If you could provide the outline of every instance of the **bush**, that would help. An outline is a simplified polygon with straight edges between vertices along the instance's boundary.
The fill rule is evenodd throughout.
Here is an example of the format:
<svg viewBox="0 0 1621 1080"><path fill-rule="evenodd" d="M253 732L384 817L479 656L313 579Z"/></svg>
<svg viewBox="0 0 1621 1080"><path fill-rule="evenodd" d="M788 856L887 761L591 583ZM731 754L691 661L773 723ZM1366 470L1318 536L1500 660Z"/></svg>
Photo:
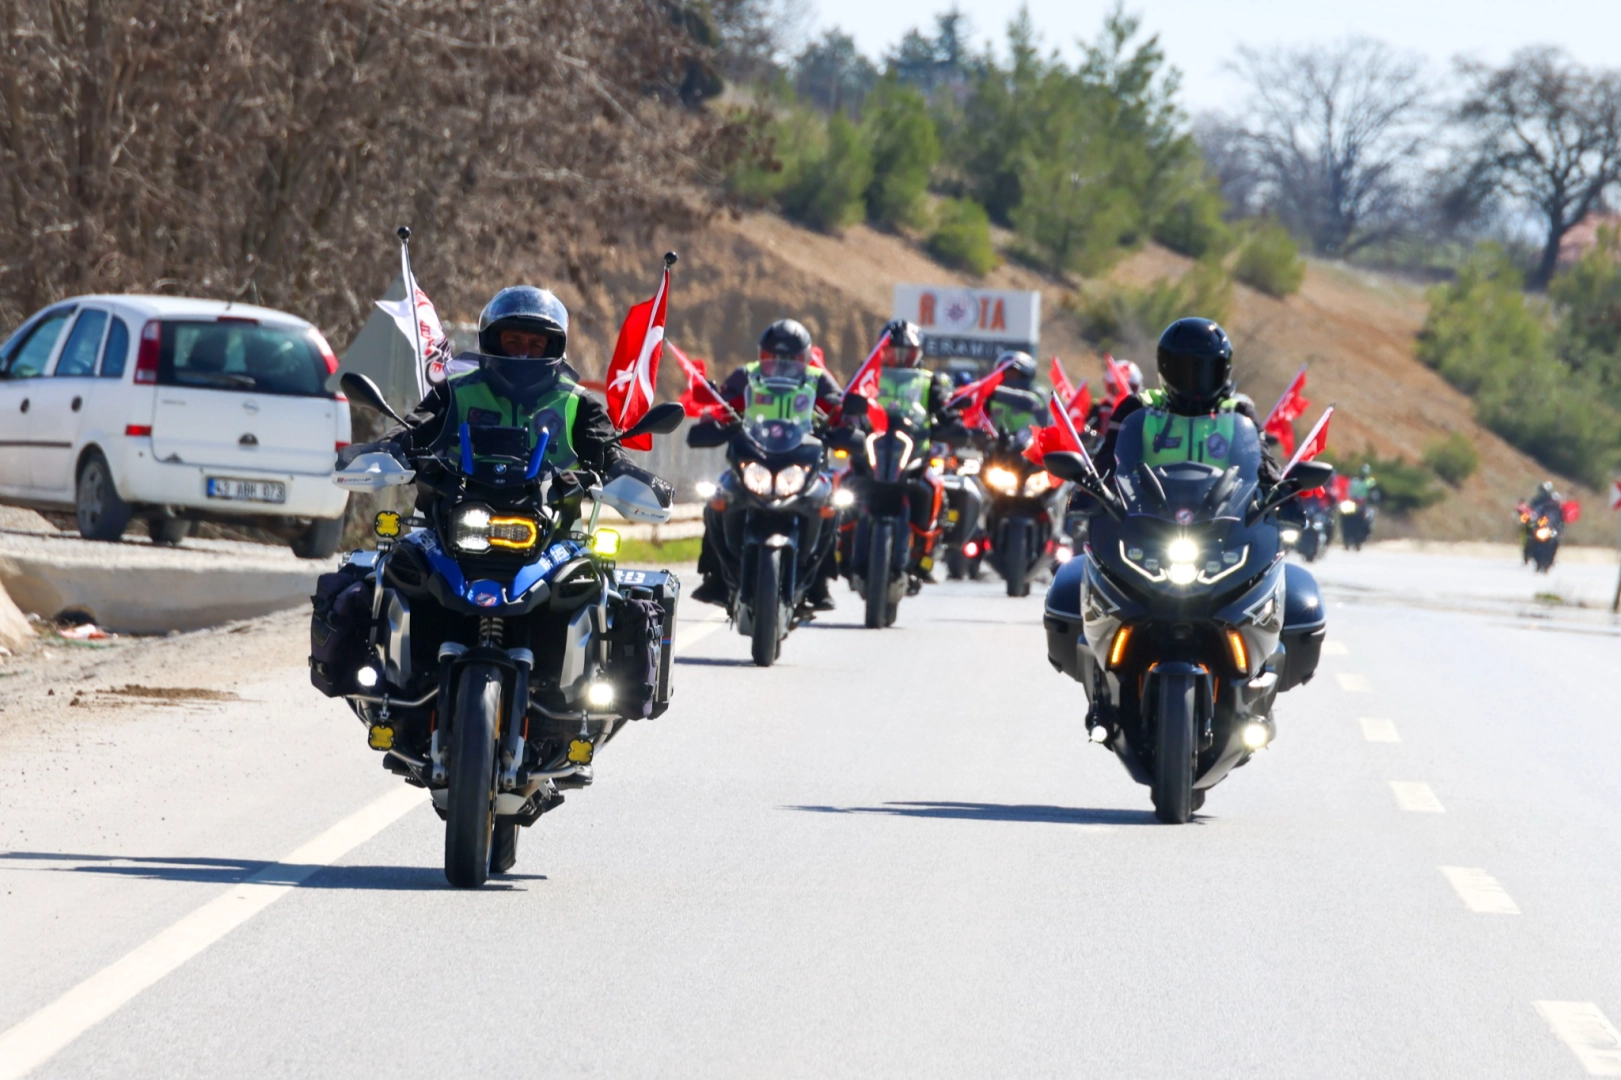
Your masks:
<svg viewBox="0 0 1621 1080"><path fill-rule="evenodd" d="M866 192L867 216L874 224L891 228L899 226L920 226L926 221L927 209L925 197L931 172L940 157L940 144L924 98L917 90L886 80L868 99L863 129L871 150L872 181Z"/></svg>
<svg viewBox="0 0 1621 1080"><path fill-rule="evenodd" d="M1445 482L1454 487L1458 486L1478 469L1479 460L1477 451L1470 439L1461 432L1455 431L1445 437L1437 437L1427 445L1422 456L1423 463Z"/></svg>
<svg viewBox="0 0 1621 1080"><path fill-rule="evenodd" d="M861 219L864 207L864 196L872 181L873 171L870 151L857 129L842 113L833 113L826 122L825 139L817 154L814 137L805 144L791 171L785 166L785 181L776 198L785 215L820 231L834 232Z"/></svg>
<svg viewBox="0 0 1621 1080"><path fill-rule="evenodd" d="M1111 287L1101 293L1082 297L1077 306L1084 336L1105 349L1144 346L1156 339L1164 328L1180 317L1197 316L1220 322L1226 319L1231 298L1232 281L1216 260L1208 259L1199 262L1174 283L1164 278L1158 279L1145 288Z"/></svg>
<svg viewBox="0 0 1621 1080"><path fill-rule="evenodd" d="M936 228L926 241L929 252L942 263L983 276L1000 262L991 243L988 214L978 203L966 198L946 200L938 208Z"/></svg>
<svg viewBox="0 0 1621 1080"><path fill-rule="evenodd" d="M1548 467L1596 486L1604 485L1621 443L1621 414L1606 403L1596 373L1572 368L1559 360L1551 344L1548 322L1526 304L1520 273L1501 249L1487 244L1470 257L1452 283L1429 291L1430 308L1417 348L1419 358L1473 398L1479 422Z"/></svg>
<svg viewBox="0 0 1621 1080"><path fill-rule="evenodd" d="M1276 298L1287 297L1299 290L1305 275L1305 264L1299 253L1298 246L1284 227L1273 221L1264 221L1255 226L1241 248L1234 269L1234 275L1240 282Z"/></svg>
<svg viewBox="0 0 1621 1080"><path fill-rule="evenodd" d="M1364 465L1368 465L1381 493L1381 508L1403 514L1433 505L1446 497L1446 492L1435 485L1432 474L1422 466L1409 463L1401 456L1391 459L1380 459L1369 446L1360 453L1341 457L1325 451L1321 459L1334 465L1338 473L1349 476L1355 476Z"/></svg>
<svg viewBox="0 0 1621 1080"><path fill-rule="evenodd" d="M1153 230L1154 239L1173 251L1197 259L1209 256L1220 257L1230 250L1234 242L1233 231L1223 218L1226 206L1215 181L1200 175L1191 181L1160 218Z"/></svg>

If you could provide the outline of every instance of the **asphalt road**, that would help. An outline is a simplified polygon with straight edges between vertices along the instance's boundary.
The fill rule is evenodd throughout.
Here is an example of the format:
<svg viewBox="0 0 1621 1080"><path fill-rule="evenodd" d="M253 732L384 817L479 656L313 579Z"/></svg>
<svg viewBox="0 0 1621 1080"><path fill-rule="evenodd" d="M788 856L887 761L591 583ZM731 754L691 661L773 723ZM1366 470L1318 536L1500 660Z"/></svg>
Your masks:
<svg viewBox="0 0 1621 1080"><path fill-rule="evenodd" d="M1080 692L1045 663L1039 596L1011 601L992 583L945 584L903 604L895 630L858 630L855 602L788 639L778 668L753 669L741 636L687 622L676 703L665 717L633 727L599 758L597 783L523 835L516 875L478 893L443 886L439 820L381 770L356 721L309 689L301 670L267 671L235 701L183 703L121 712L69 745L13 747L0 765L0 1076L73 1077L848 1076L1279 1077L1572 1077L1621 1074L1621 940L1619 627L1577 603L1613 588L1613 567L1577 568L1569 604L1533 601L1545 579L1474 559L1337 553L1320 565L1330 608L1330 644L1315 682L1283 698L1278 742L1219 787L1190 826L1154 824L1147 795L1082 731ZM1398 602L1415 581L1431 586L1419 605Z"/></svg>

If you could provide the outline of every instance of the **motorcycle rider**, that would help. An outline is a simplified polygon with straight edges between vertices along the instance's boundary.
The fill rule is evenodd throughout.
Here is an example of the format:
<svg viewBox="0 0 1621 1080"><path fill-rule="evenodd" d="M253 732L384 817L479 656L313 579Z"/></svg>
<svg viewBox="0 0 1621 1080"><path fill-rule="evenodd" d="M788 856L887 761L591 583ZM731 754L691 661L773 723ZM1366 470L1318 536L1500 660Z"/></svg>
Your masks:
<svg viewBox="0 0 1621 1080"><path fill-rule="evenodd" d="M542 429L550 433L544 463L562 471L582 466L609 479L630 471L662 491L668 484L629 463L617 439L617 431L604 404L581 387L566 357L569 316L566 307L551 291L523 284L501 289L486 305L479 318L478 353L457 358L475 361L477 366L454 374L433 388L401 424L373 443L352 445L339 455L339 468L364 452L382 450L408 461L417 453L447 445L459 438L460 424L524 427L535 437ZM419 508L431 493L419 487Z"/></svg>
<svg viewBox="0 0 1621 1080"><path fill-rule="evenodd" d="M998 356L996 366L1003 371L999 386L1021 392L1022 399L1018 403L997 401L994 396L984 410L999 432L1012 433L1033 425L1039 427L1045 424L1046 401L1033 387L1037 369L1036 361L1029 353L1021 351L1006 351Z"/></svg>
<svg viewBox="0 0 1621 1080"><path fill-rule="evenodd" d="M1121 392L1116 375L1117 366L1125 371L1127 379L1126 397L1140 393L1143 387L1143 374L1141 369L1134 361L1118 361L1116 365L1106 365L1103 381L1105 394L1093 403L1085 419L1085 429L1099 439L1106 433L1116 398L1121 397Z"/></svg>
<svg viewBox="0 0 1621 1080"><path fill-rule="evenodd" d="M733 371L718 389L739 419L701 423L728 427L754 419L837 422L841 415L842 390L830 374L812 361L813 340L809 331L797 320L785 318L770 324L760 336L758 359ZM690 595L696 601L725 606L730 599L720 565L709 538L712 529L720 527L717 513L706 508L704 533L698 567L702 580ZM805 597L814 611L825 611L833 608L826 581L834 569L829 558L823 565Z"/></svg>
<svg viewBox="0 0 1621 1080"><path fill-rule="evenodd" d="M884 327L880 355L879 392L870 409L883 413L896 406L924 440L933 437L957 442L963 434L956 410L947 409L954 387L950 376L921 367L923 347L921 328L905 319L893 319ZM940 534L939 522L945 485L932 470L925 470L912 484L908 495L911 539L908 572L932 584L933 551Z"/></svg>
<svg viewBox="0 0 1621 1080"><path fill-rule="evenodd" d="M1225 331L1212 320L1188 316L1172 323L1160 336L1157 351L1157 366L1162 386L1125 398L1110 416L1097 456L1097 466L1107 477L1114 467L1117 436L1126 417L1147 408L1168 416L1195 417L1233 414L1247 418L1259 430L1260 422L1254 403L1248 396L1236 392L1232 379L1232 345ZM1258 478L1263 490L1269 491L1282 477L1278 466L1264 444Z"/></svg>
<svg viewBox="0 0 1621 1080"><path fill-rule="evenodd" d="M1544 481L1528 502L1534 516L1545 514L1552 519L1563 523L1563 510L1564 498L1555 488L1551 481Z"/></svg>

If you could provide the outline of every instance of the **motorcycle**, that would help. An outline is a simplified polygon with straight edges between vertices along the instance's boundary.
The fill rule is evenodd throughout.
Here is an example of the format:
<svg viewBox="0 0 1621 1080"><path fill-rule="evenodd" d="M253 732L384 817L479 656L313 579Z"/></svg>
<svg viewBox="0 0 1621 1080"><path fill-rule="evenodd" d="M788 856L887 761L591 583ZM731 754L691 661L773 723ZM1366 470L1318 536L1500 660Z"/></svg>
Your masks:
<svg viewBox="0 0 1621 1080"><path fill-rule="evenodd" d="M1376 511L1368 498L1348 495L1337 503L1339 527L1343 547L1347 550L1359 550L1370 537Z"/></svg>
<svg viewBox="0 0 1621 1080"><path fill-rule="evenodd" d="M311 626L311 678L318 690L343 698L368 729L368 741L389 771L426 790L445 825L444 871L453 887L477 887L514 866L520 831L563 802L561 790L586 786L596 754L630 720L659 716L670 699L670 650L680 586L673 573L617 569L618 534L595 526L603 504L634 520L660 522L669 518L670 490L644 471L626 466L609 481L586 471L559 471L543 464L548 435L543 429L531 451L525 428L462 425L452 448L426 452L405 464L386 452L364 453L334 475L334 482L345 489L372 492L411 483L432 491L431 506L420 514L379 513L374 523L377 551L354 551L318 583ZM657 406L624 435L674 432L683 419L680 405ZM340 384L351 399L399 419L370 380L349 372ZM589 523L581 527L578 510L587 494L593 501Z"/></svg>
<svg viewBox="0 0 1621 1080"><path fill-rule="evenodd" d="M912 537L910 509L911 487L930 465L927 436L908 421L901 407L893 406L888 410L886 430L865 436L862 453L852 453L850 473L840 485L840 491L851 494L849 540L843 561L853 586L864 602L866 628L883 628L893 625L902 596L917 594L922 581L908 571ZM858 415L867 399L856 397L846 405L846 414Z"/></svg>
<svg viewBox="0 0 1621 1080"><path fill-rule="evenodd" d="M983 462L977 457L965 458L952 448L946 446L938 454L945 493L946 522L943 543L948 579L955 580L979 578L984 555L985 539L984 520L986 495L978 476Z"/></svg>
<svg viewBox="0 0 1621 1080"><path fill-rule="evenodd" d="M688 443L697 448L726 444L729 469L719 479L705 516L706 538L716 552L729 593L728 611L740 634L751 638L751 655L756 666L770 666L779 658L782 641L801 619L807 593L837 539L836 513L854 502L848 491L841 490L840 506L834 506L834 485L824 470L825 447L810 421L758 419L731 425L700 425L689 432Z"/></svg>
<svg viewBox="0 0 1621 1080"><path fill-rule="evenodd" d="M1053 534L1053 521L1048 496L1053 484L1047 470L1023 457L1032 439L1031 428L1009 433L999 433L986 451L979 477L991 496L986 517L986 553L991 564L1004 579L1008 597L1028 596L1030 591L1030 578L1046 554Z"/></svg>
<svg viewBox="0 0 1621 1080"><path fill-rule="evenodd" d="M1519 513L1523 536L1522 551L1522 563L1535 563L1537 572L1546 573L1551 569L1556 557L1564 526L1563 515L1557 511L1535 510L1522 503Z"/></svg>
<svg viewBox="0 0 1621 1080"><path fill-rule="evenodd" d="M1292 550L1307 562L1313 562L1325 552L1332 543L1334 531L1333 519L1326 506L1319 503L1302 500L1286 521L1280 516L1280 539L1287 550Z"/></svg>
<svg viewBox="0 0 1621 1080"><path fill-rule="evenodd" d="M1150 787L1156 816L1165 823L1183 823L1204 804L1205 792L1274 738L1273 706L1276 695L1312 678L1326 631L1322 605L1310 573L1284 560L1275 512L1298 492L1321 486L1333 475L1329 465L1297 463L1268 497L1257 485L1262 448L1252 423L1238 419L1225 469L1192 461L1150 467L1144 460L1143 415L1128 418L1119 433L1114 477L1105 483L1077 453L1048 453L1045 468L1078 486L1094 511L1085 554L1060 569L1048 591L1044 622L1052 666L1081 684L1090 702L1086 720L1091 741L1109 746L1136 781Z"/></svg>

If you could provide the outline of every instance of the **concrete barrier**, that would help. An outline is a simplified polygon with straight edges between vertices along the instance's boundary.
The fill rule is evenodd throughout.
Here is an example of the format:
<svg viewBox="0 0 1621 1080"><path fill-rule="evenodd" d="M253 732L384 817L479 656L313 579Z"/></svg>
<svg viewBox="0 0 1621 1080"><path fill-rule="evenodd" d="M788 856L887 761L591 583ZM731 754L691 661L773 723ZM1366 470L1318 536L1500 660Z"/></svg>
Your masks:
<svg viewBox="0 0 1621 1080"><path fill-rule="evenodd" d="M181 548L164 548L137 539L113 543L88 542L71 535L0 531L0 582L20 609L49 618L79 612L110 631L159 634L171 630L193 630L307 604L318 575L336 566L336 560L300 560L283 548L226 541L187 540Z"/></svg>

